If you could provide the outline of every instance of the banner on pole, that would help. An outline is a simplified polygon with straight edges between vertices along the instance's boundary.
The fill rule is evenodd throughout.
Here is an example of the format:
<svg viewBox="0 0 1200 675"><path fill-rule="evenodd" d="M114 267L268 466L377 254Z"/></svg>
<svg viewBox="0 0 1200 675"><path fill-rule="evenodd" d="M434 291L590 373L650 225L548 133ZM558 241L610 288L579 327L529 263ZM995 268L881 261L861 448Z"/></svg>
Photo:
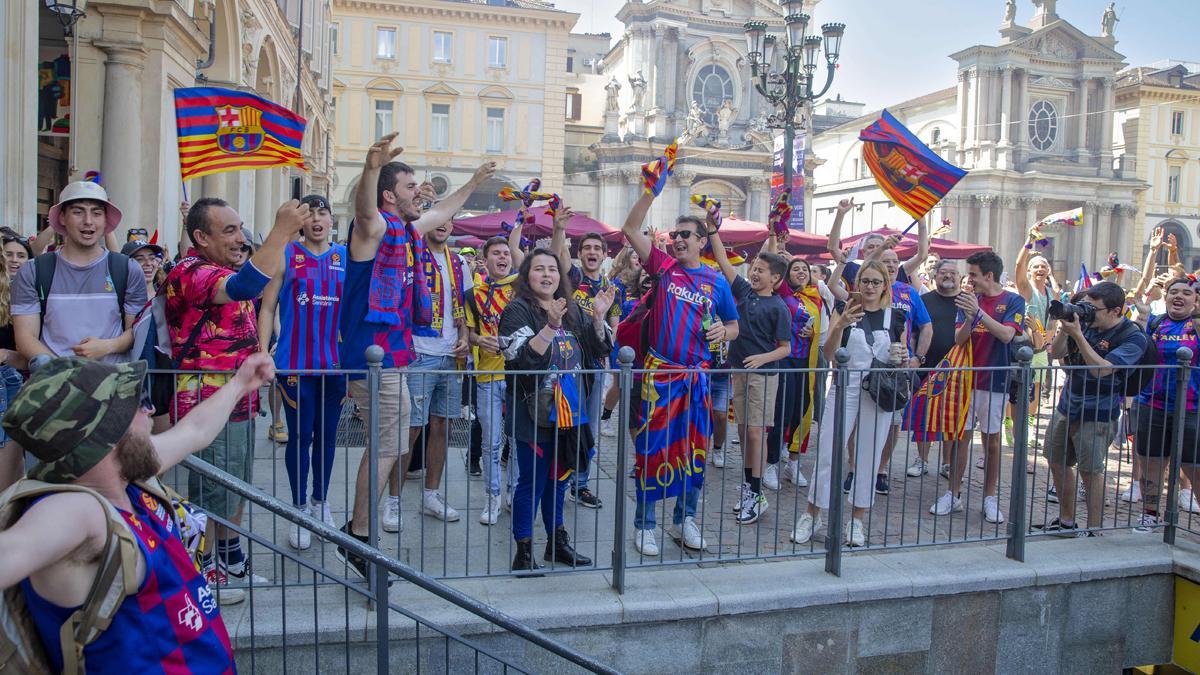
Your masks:
<svg viewBox="0 0 1200 675"><path fill-rule="evenodd" d="M788 228L801 231L805 231L804 214L805 177L803 168L805 163L806 135L802 132L796 134L793 140L793 170L791 192L789 202L792 207L792 213ZM771 182L771 203L775 202L784 187L784 135L775 136L774 143L773 168Z"/></svg>

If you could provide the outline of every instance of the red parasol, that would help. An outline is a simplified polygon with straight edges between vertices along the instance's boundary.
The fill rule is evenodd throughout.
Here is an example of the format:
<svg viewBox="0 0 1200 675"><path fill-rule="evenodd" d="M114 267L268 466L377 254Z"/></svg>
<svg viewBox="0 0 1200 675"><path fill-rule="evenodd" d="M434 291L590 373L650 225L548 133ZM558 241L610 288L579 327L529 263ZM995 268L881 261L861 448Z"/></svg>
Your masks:
<svg viewBox="0 0 1200 675"><path fill-rule="evenodd" d="M938 254L947 259L964 259L977 252L992 251L991 246L958 242L951 240L934 237L930 239L930 251ZM910 232L901 236L901 240L897 248L897 254L901 259L910 257L916 253L918 248L918 239L915 233ZM899 235L899 231L885 227L871 232L863 233L842 239L842 247L852 246L869 234L879 234L884 236Z"/></svg>

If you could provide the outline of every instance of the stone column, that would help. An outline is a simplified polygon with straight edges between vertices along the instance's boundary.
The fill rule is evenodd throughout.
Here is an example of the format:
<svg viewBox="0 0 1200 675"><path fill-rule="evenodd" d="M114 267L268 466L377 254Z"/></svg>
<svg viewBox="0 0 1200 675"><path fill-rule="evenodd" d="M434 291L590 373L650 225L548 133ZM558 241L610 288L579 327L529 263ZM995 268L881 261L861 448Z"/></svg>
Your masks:
<svg viewBox="0 0 1200 675"><path fill-rule="evenodd" d="M275 169L261 169L254 172L254 197L253 230L255 234L265 237L273 224L274 210L279 205L273 203L273 183Z"/></svg>
<svg viewBox="0 0 1200 675"><path fill-rule="evenodd" d="M1098 259L1096 251L1097 247L1098 209L1100 203L1096 201L1086 201L1083 210L1084 223L1080 230L1081 234L1079 251L1080 261L1087 265L1090 272L1098 271L1098 266L1102 261Z"/></svg>
<svg viewBox="0 0 1200 675"><path fill-rule="evenodd" d="M1073 154L1077 162L1086 159L1088 154L1087 141L1087 130L1089 125L1088 114L1088 91L1090 80L1084 76L1076 80L1079 84L1078 93L1079 104L1076 131L1076 146Z"/></svg>
<svg viewBox="0 0 1200 675"><path fill-rule="evenodd" d="M1093 259L1099 267L1107 258L1108 254L1113 251L1117 251L1120 258L1125 259L1118 249L1118 241L1122 238L1122 234L1114 231L1112 216L1115 204L1108 202L1098 202L1096 206L1097 214L1096 222L1098 235L1098 249Z"/></svg>
<svg viewBox="0 0 1200 675"><path fill-rule="evenodd" d="M123 228L144 225L141 211L142 171L142 75L146 52L140 45L129 43L114 43L94 42L106 55L102 134L101 168L109 198L123 210Z"/></svg>
<svg viewBox="0 0 1200 675"><path fill-rule="evenodd" d="M957 82L958 128L958 145L957 160L955 164L960 165L964 164L964 150L967 141L968 125L967 121L969 108L968 103L968 71L960 69L957 73Z"/></svg>
<svg viewBox="0 0 1200 675"><path fill-rule="evenodd" d="M1135 227L1134 221L1137 211L1135 204L1116 204L1112 220L1113 250L1117 251L1122 260L1143 255L1142 242L1146 241L1147 237ZM1143 273L1149 273L1145 269Z"/></svg>
<svg viewBox="0 0 1200 675"><path fill-rule="evenodd" d="M1018 201L1016 197L1007 195L998 197L999 208L995 239L997 243L995 249L1004 260L1013 260L1022 242L1017 240L1021 238L1019 221L1023 218L1023 212L1018 212Z"/></svg>
<svg viewBox="0 0 1200 675"><path fill-rule="evenodd" d="M689 213L692 207L690 200L691 192L691 186L696 177L696 172L688 170L676 170L672 176L672 180L678 191L677 209L674 214L670 214L670 222L672 223L677 216ZM662 225L666 226L668 223L664 220Z"/></svg>
<svg viewBox="0 0 1200 675"><path fill-rule="evenodd" d="M1042 199L1041 197L1023 197L1019 200L1024 209L1023 221L1024 231L1021 235L1023 239L1031 227L1039 221L1038 208Z"/></svg>
<svg viewBox="0 0 1200 675"><path fill-rule="evenodd" d="M38 159L36 131L37 127L37 72L39 43L38 30L39 3L9 2L0 7L0 34L5 35L5 57L0 63L0 89L11 93L0 106L0 145L3 149L0 167L0 213L5 224L24 234L32 235L37 221L37 171Z"/></svg>
<svg viewBox="0 0 1200 675"><path fill-rule="evenodd" d="M1000 116L999 141L1002 146L1006 146L1010 144L1010 131L1012 98L1011 83L1013 76L1013 70L1010 66L1006 66L1000 69L1001 85L1001 101Z"/></svg>
<svg viewBox="0 0 1200 675"><path fill-rule="evenodd" d="M978 110L979 88L976 68L965 71L966 113L964 123L965 133L965 147L971 148L977 144L978 136Z"/></svg>
<svg viewBox="0 0 1200 675"><path fill-rule="evenodd" d="M1016 134L1016 150L1014 154L1014 166L1024 161L1028 146L1028 115L1030 106L1028 86L1028 70L1021 70L1019 76L1020 80L1018 98L1018 108L1016 118L1017 123Z"/></svg>
<svg viewBox="0 0 1200 675"><path fill-rule="evenodd" d="M601 221L618 229L623 221L620 211L621 206L624 201L624 182L621 177L619 169L602 169L598 176L599 204L599 216Z"/></svg>
<svg viewBox="0 0 1200 675"><path fill-rule="evenodd" d="M997 197L991 194L981 194L975 196L979 206L978 232L976 241L983 244L990 245L995 249L999 248L996 233L993 231L991 223L991 208Z"/></svg>
<svg viewBox="0 0 1200 675"><path fill-rule="evenodd" d="M769 215L770 205L769 178L765 176L751 176L748 181L749 190L745 218L754 221L766 224Z"/></svg>
<svg viewBox="0 0 1200 675"><path fill-rule="evenodd" d="M1113 129L1115 101L1114 88L1114 82L1112 77L1105 77L1102 81L1102 120L1098 151L1099 155L1099 176L1111 178L1113 175Z"/></svg>

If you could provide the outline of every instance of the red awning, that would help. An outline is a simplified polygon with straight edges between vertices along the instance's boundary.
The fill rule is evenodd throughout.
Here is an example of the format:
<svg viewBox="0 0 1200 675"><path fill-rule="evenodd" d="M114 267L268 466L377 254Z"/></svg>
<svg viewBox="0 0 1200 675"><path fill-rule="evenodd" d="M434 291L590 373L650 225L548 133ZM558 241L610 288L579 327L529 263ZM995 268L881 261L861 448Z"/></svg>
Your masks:
<svg viewBox="0 0 1200 675"><path fill-rule="evenodd" d="M977 252L988 251L992 250L990 246L960 242L935 237L930 239L930 251L949 259L964 259ZM917 252L918 245L915 230L903 235L896 254L902 259L910 257ZM887 237L901 232L888 228L884 228L870 232L851 236L842 239L843 248L852 246L869 234L880 234Z"/></svg>

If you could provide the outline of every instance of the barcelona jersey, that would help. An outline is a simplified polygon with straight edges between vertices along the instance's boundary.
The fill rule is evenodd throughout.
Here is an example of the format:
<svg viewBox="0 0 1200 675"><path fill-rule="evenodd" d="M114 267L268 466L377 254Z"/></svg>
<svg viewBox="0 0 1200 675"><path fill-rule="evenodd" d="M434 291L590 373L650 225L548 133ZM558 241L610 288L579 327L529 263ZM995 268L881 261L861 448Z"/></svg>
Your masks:
<svg viewBox="0 0 1200 675"><path fill-rule="evenodd" d="M979 309L1002 325L1013 327L1016 332L1014 336L1023 334L1024 317L1026 304L1021 295L1008 291L1004 291L993 297L978 296ZM1012 364L1009 344L1002 342L992 335L981 322L975 324L971 336L975 367L982 368L1006 368ZM1007 392L1008 372L999 370L980 370L975 373L974 389L982 391ZM973 321L974 317L964 317L960 310L956 326L960 326L969 321Z"/></svg>
<svg viewBox="0 0 1200 675"><path fill-rule="evenodd" d="M1200 342L1197 321L1191 318L1178 322L1168 316L1152 317L1146 328L1151 341L1159 353L1159 363L1173 367L1155 369L1152 383L1143 390L1138 398L1139 403L1170 412L1175 410L1178 370L1176 352L1181 347L1186 347L1192 351L1192 358L1188 386L1186 390L1186 411L1197 411L1197 400L1200 395Z"/></svg>
<svg viewBox="0 0 1200 675"><path fill-rule="evenodd" d="M298 242L290 242L286 248L284 274L279 296L280 333L275 355L275 366L281 370L330 369L338 366L338 351L337 338L343 289L345 283L347 256L345 247L337 244L321 255L314 254Z"/></svg>
<svg viewBox="0 0 1200 675"><path fill-rule="evenodd" d="M705 338L705 316L712 322L737 321L738 315L730 286L721 273L705 265L690 270L674 263L672 256L654 247L643 264L644 269L651 274L657 273L669 264L669 268L660 277L652 306L647 317L650 322L648 348L668 363L686 367L698 367L712 360L712 354Z"/></svg>

